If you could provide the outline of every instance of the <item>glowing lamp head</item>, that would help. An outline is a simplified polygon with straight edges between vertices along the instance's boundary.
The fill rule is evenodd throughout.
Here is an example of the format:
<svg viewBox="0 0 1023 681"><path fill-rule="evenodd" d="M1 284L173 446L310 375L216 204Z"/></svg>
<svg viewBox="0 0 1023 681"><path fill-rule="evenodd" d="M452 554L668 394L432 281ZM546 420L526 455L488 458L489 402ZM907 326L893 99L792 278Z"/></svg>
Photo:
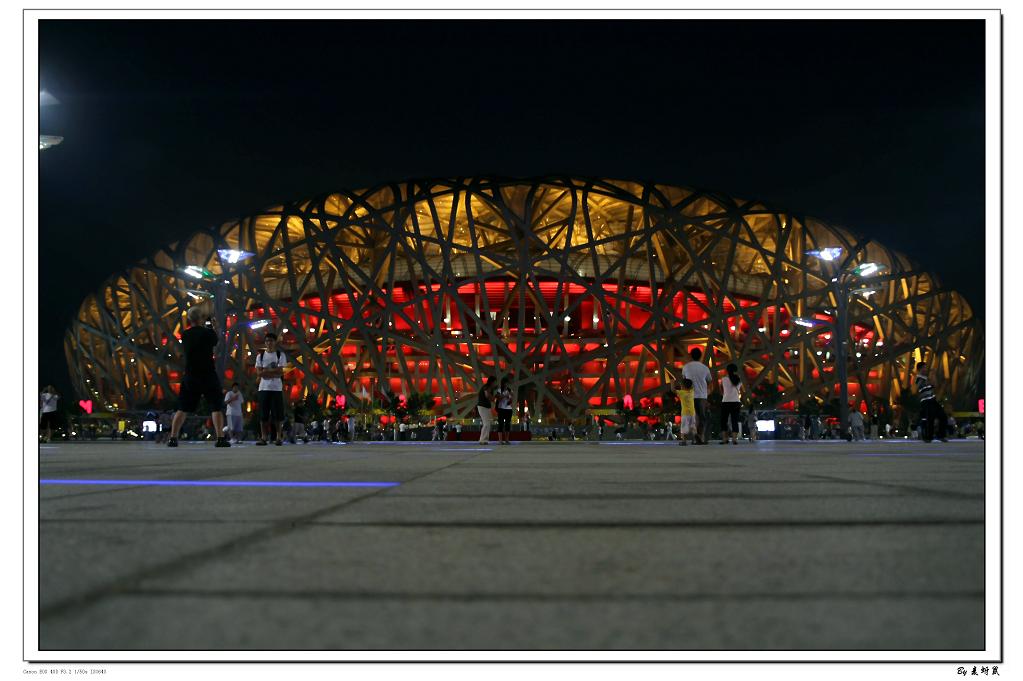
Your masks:
<svg viewBox="0 0 1023 681"><path fill-rule="evenodd" d="M65 139L61 136L49 135L40 135L39 140L39 150L41 151L49 149L60 144Z"/></svg>
<svg viewBox="0 0 1023 681"><path fill-rule="evenodd" d="M245 260L254 256L254 253L236 249L218 249L218 254L222 261L232 264L235 264Z"/></svg>
<svg viewBox="0 0 1023 681"><path fill-rule="evenodd" d="M266 327L270 324L270 320L264 319L260 319L249 322L249 328L254 330Z"/></svg>
<svg viewBox="0 0 1023 681"><path fill-rule="evenodd" d="M862 277L865 276L870 276L881 272L886 268L882 265L871 261L866 263L862 263L852 270L855 274Z"/></svg>
<svg viewBox="0 0 1023 681"><path fill-rule="evenodd" d="M805 251L806 254L820 259L829 262L836 260L843 254L843 248L839 247L829 247L820 249Z"/></svg>
<svg viewBox="0 0 1023 681"><path fill-rule="evenodd" d="M812 328L816 325L816 321L811 319L799 317L795 317L792 321L796 324L808 328Z"/></svg>
<svg viewBox="0 0 1023 681"><path fill-rule="evenodd" d="M211 272L202 267L193 265L187 265L181 271L186 275L196 279L205 279L213 276Z"/></svg>

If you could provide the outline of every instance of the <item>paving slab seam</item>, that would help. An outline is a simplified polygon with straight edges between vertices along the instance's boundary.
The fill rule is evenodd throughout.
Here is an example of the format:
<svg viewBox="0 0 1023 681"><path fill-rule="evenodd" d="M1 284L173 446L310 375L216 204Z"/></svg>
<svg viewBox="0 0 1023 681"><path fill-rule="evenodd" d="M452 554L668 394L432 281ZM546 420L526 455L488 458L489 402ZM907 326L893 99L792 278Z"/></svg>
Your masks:
<svg viewBox="0 0 1023 681"><path fill-rule="evenodd" d="M144 464L130 465L94 466L82 468L73 467L69 468L59 466L54 462L50 462L46 465L42 465L38 466L40 473L39 477L44 477L42 473L42 469L53 470L51 469L64 470L68 470L71 472L88 474L110 470L119 470L141 468L164 467L178 466L182 462L170 462L162 463L152 462Z"/></svg>
<svg viewBox="0 0 1023 681"><path fill-rule="evenodd" d="M238 526L253 525L264 526L270 521L244 520L215 520L159 519L121 519L99 518L95 519L77 518L39 518L40 524L75 524L88 525L92 524L115 525L191 525L200 526L233 525Z"/></svg>
<svg viewBox="0 0 1023 681"><path fill-rule="evenodd" d="M310 521L305 525L318 527L403 528L452 529L478 529L495 530L506 529L529 530L606 530L629 529L702 529L719 530L759 528L843 528L866 527L940 526L984 525L984 519L938 518L933 519L879 520L807 520L803 519L762 521L671 521L567 523L563 522L523 522L519 521L503 522L434 521Z"/></svg>
<svg viewBox="0 0 1023 681"><path fill-rule="evenodd" d="M909 485L857 480L819 474L806 473L805 476L815 480L822 480L839 483L856 484L900 490L916 495L973 499L977 498L977 493L961 492L946 490L936 490ZM984 499L984 494L979 496Z"/></svg>
<svg viewBox="0 0 1023 681"><path fill-rule="evenodd" d="M183 569L188 569L211 559L232 553L264 540L282 536L310 523L317 518L334 513L344 508L386 492L394 488L383 488L299 517L275 522L270 526L247 535L238 537L218 546L188 554L162 564L122 577L78 595L57 602L39 610L39 622L87 607L111 595L121 593L133 585L149 579L159 578ZM460 460L403 481L402 485L411 483L464 462Z"/></svg>
<svg viewBox="0 0 1023 681"><path fill-rule="evenodd" d="M619 500L671 500L684 501L690 499L749 499L753 500L760 499L768 500L777 499L822 499L845 498L857 499L864 498L897 499L917 496L929 498L934 495L918 494L873 493L773 494L740 493L736 494L708 493L697 493L639 495L639 494L539 494L489 494L483 493L473 494L457 493L447 494L443 493L427 494L412 493L392 494L388 499L407 499L416 498L439 499L512 499L550 501L594 500L598 501ZM985 495L979 494L972 497L978 500L983 500Z"/></svg>
<svg viewBox="0 0 1023 681"><path fill-rule="evenodd" d="M681 594L677 593L590 593L568 594L563 593L453 592L429 592L343 591L323 590L295 591L163 589L128 589L118 595L125 596L165 598L197 597L201 598L295 600L398 600L475 602L479 601L604 602L688 602L745 601L750 600L777 601L850 600L855 601L905 599L956 599L967 600L984 599L983 590L945 591L809 592L754 592Z"/></svg>

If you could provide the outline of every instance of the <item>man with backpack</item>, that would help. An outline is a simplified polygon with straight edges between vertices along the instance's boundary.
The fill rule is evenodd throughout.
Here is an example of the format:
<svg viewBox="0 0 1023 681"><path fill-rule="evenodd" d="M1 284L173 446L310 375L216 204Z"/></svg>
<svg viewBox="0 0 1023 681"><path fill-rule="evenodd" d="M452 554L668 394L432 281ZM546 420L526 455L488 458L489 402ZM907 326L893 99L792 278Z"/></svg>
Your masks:
<svg viewBox="0 0 1023 681"><path fill-rule="evenodd" d="M260 382L258 388L258 401L260 413L262 437L255 444L266 447L269 438L271 421L275 428L275 436L274 445L282 446L284 413L283 388L283 375L287 359L284 353L277 349L277 335L271 332L265 336L265 350L258 354L255 365Z"/></svg>

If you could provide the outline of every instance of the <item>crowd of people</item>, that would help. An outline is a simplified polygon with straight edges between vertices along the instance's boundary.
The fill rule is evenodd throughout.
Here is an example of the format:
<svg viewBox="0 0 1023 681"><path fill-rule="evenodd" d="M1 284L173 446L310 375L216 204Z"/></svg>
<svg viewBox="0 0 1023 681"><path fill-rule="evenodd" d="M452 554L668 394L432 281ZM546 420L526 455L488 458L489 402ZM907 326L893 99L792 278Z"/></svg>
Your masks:
<svg viewBox="0 0 1023 681"><path fill-rule="evenodd" d="M145 417L160 421L154 437L175 448L188 415L195 412L202 398L211 408L209 420L204 419L198 433L201 438L215 440L215 447L230 447L244 439L243 406L246 401L237 382L224 392L212 358L219 339L211 319L197 307L187 311L187 327L181 335L185 363L176 412ZM721 444L737 445L744 432L750 441L758 440L757 415L751 405L743 415L742 405L751 402L738 365L730 362L718 381L703 360L701 348L693 348L678 377L665 367L680 410L677 433L669 421L661 432L666 439L677 439L680 446L709 444L710 432L710 395L721 390L719 431ZM283 389L288 357L277 346L276 333L266 333L264 349L257 354L254 364L258 381L257 399L259 424L256 446L282 445L283 441L350 441L360 437L386 439L384 428L361 427L353 416L337 415L307 420L300 405L294 409L291 419L286 418ZM477 392L476 409L481 426L478 443L484 445L490 442L496 416L496 434L498 445L510 445L512 418L517 402L509 377L488 376ZM913 389L921 404L918 425L921 440L948 442L947 435L957 433L955 424L938 402L924 362L917 363ZM823 423L819 414L803 414L798 422L799 439L812 440L835 436L858 441L867 439L867 422L858 410L850 413L847 433ZM41 392L39 410L40 435L49 443L58 424L59 395L51 384ZM539 437L577 439L574 424L563 430L550 425ZM437 419L429 433L432 440L446 440L449 428L444 419ZM395 421L393 439L408 439L405 431L417 431ZM604 421L600 420L582 436L604 437ZM870 423L870 437L878 438L878 422ZM617 439L623 438L624 426L615 430ZM456 437L461 438L461 423L455 423ZM891 424L884 424L886 437L891 434ZM523 428L529 430L528 416L524 416ZM658 430L647 428L651 440ZM983 437L982 424L978 434Z"/></svg>

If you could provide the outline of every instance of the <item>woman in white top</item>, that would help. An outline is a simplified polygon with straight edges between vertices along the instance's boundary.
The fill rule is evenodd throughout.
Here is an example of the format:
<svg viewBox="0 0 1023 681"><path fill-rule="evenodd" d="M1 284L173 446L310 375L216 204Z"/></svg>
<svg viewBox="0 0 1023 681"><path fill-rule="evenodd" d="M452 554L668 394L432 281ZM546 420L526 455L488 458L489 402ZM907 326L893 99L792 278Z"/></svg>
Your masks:
<svg viewBox="0 0 1023 681"><path fill-rule="evenodd" d="M721 430L722 444L727 444L730 440L732 444L736 446L739 430L740 394L742 390L741 381L736 364L731 363L726 366L727 375L720 380L723 395L721 406Z"/></svg>

